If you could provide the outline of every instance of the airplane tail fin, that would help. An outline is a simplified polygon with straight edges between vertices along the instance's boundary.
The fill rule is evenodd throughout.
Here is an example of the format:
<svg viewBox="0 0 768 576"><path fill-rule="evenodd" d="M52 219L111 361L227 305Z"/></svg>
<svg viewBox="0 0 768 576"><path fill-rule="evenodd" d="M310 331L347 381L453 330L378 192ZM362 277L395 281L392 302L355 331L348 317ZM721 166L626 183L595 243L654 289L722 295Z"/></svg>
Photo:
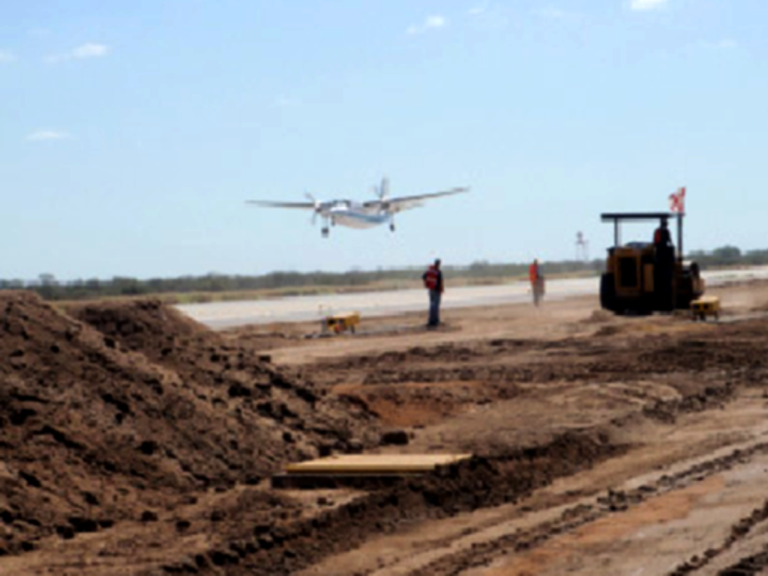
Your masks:
<svg viewBox="0 0 768 576"><path fill-rule="evenodd" d="M389 198L389 187L390 189L389 179L386 177L384 177L381 182L381 184L378 191L378 195L380 200L385 201Z"/></svg>

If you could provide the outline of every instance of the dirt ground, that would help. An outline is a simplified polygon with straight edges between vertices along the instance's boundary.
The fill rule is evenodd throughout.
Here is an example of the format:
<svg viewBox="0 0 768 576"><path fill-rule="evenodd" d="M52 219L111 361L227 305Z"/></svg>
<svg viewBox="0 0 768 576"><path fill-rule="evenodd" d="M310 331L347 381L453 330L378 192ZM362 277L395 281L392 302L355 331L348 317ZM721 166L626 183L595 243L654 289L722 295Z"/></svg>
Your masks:
<svg viewBox="0 0 768 576"><path fill-rule="evenodd" d="M63 313L23 293L0 294L0 575L296 574L307 575L549 575L768 574L768 282L715 288L725 308L720 322L696 323L683 316L614 317L599 310L594 298L547 303L446 311L442 329L427 332L422 314L363 321L358 334L319 339L315 323L247 327L216 334L155 301L74 307ZM473 453L474 458L430 474L380 486L315 490L276 490L268 480L286 464L328 453Z"/></svg>

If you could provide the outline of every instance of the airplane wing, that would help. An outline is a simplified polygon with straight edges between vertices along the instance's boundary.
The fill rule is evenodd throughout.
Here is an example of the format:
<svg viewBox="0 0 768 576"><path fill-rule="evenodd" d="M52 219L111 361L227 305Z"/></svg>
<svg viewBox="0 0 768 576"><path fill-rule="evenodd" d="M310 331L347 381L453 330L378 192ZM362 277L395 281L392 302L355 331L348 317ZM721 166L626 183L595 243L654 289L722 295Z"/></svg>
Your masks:
<svg viewBox="0 0 768 576"><path fill-rule="evenodd" d="M306 209L313 210L316 208L316 204L312 202L281 202L271 201L249 200L246 203L264 207L298 209Z"/></svg>
<svg viewBox="0 0 768 576"><path fill-rule="evenodd" d="M365 202L364 206L368 208L373 207L378 207L396 212L418 207L423 205L424 201L435 198L469 192L470 187L458 187L449 190L419 195L408 196Z"/></svg>

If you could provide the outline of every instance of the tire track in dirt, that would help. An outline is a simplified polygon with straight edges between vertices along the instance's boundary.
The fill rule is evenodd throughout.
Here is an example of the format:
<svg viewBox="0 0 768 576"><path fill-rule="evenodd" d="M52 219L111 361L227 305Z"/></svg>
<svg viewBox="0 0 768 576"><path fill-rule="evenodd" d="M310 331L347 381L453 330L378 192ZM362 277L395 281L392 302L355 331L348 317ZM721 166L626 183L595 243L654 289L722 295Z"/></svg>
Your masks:
<svg viewBox="0 0 768 576"><path fill-rule="evenodd" d="M720 546L707 549L700 554L694 556L670 572L668 576L683 576L694 573L710 564L714 559L732 548L745 538L761 523L768 521L768 499L766 499L762 506L754 509L751 514L742 518L731 526L730 534ZM733 565L720 571L719 574L730 576L746 576L760 572L764 567L768 566L768 544L763 552L743 558Z"/></svg>
<svg viewBox="0 0 768 576"><path fill-rule="evenodd" d="M719 572L719 576L750 576L758 574L764 571L768 566L768 545L766 545L763 551L759 553L743 558L735 564L724 569Z"/></svg>
<svg viewBox="0 0 768 576"><path fill-rule="evenodd" d="M409 576L427 573L440 576L457 575L471 569L486 566L501 556L529 551L552 538L568 533L612 514L624 513L648 500L689 487L710 477L746 463L759 454L768 454L768 442L762 442L745 449L737 449L724 456L703 461L675 474L662 476L653 482L644 484L633 490L615 491L611 490L587 503L582 502L564 511L557 519L543 523L531 529L517 531L492 540L473 543L470 549L446 556L410 572ZM673 572L669 576L680 576L693 572L747 534L752 527L768 518L768 500L764 506L755 510L753 514L734 525L730 536L720 549L706 551L701 557L696 557Z"/></svg>

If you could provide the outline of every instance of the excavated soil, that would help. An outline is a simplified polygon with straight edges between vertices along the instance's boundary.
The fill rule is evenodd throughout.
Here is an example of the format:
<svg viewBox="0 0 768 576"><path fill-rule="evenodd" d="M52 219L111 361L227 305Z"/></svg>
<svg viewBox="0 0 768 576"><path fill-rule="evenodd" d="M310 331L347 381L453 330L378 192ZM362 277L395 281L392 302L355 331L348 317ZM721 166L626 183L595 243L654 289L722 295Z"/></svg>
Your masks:
<svg viewBox="0 0 768 576"><path fill-rule="evenodd" d="M750 484L768 456L768 389L768 326L762 318L704 325L673 317L618 319L604 315L588 300L553 305L534 319L523 306L452 313L451 330L426 333L407 331L367 337L306 341L295 327L288 338L248 330L214 333L155 300L73 306L61 311L24 292L5 292L0 301L0 573L76 575L243 574L430 574L617 573L614 568L587 567L584 560L561 566L547 550L591 545L587 534L628 515L647 516L658 500L721 485L724 473ZM473 458L423 476L357 489L275 490L267 480L287 463L326 454L361 451L373 453L474 452ZM768 564L768 510L763 497L741 505L709 540L679 538L682 551L662 574L756 574ZM733 289L749 313L764 296L763 285Z"/></svg>
<svg viewBox="0 0 768 576"><path fill-rule="evenodd" d="M210 488L227 489L239 484L256 484L287 462L316 456L324 446L344 450L351 439L367 437L376 427L370 414L338 398L321 398L311 385L263 361L253 352L225 344L220 337L154 301L115 306L90 306L63 314L27 293L0 295L0 464L2 535L0 554L16 554L34 549L41 538L55 533L65 538L110 527L119 521L147 519L189 501L193 494Z"/></svg>

